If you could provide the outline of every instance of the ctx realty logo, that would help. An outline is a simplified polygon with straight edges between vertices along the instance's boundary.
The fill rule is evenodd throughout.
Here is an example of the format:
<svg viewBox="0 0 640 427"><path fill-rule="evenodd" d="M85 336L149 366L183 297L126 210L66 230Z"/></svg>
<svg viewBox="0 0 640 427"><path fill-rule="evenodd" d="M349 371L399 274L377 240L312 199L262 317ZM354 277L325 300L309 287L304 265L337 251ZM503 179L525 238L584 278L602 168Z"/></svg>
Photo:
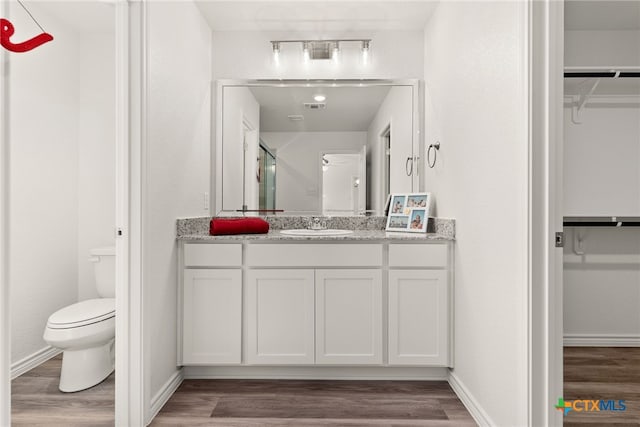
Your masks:
<svg viewBox="0 0 640 427"><path fill-rule="evenodd" d="M584 399L578 400L564 400L563 398L559 398L555 408L563 412L565 417L572 410L579 412L605 412L603 411L617 412L626 411L625 400L588 400Z"/></svg>

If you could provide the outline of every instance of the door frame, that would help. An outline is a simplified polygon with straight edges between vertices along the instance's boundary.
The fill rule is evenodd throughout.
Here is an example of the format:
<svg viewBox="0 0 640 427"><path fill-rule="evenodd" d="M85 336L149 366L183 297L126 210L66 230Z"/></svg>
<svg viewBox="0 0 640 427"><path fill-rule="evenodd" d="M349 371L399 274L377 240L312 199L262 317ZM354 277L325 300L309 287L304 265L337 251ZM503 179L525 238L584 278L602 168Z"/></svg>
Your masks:
<svg viewBox="0 0 640 427"><path fill-rule="evenodd" d="M9 275L8 273L9 261L9 185L10 170L9 147L9 65L8 61L9 55L5 49L0 48L0 425L10 425L11 413L11 375L10 371L11 359L11 329ZM8 2L0 1L0 17L8 16Z"/></svg>
<svg viewBox="0 0 640 427"><path fill-rule="evenodd" d="M141 279L142 241L142 170L144 155L144 103L146 62L144 56L146 43L145 4L140 1L117 0L115 4L116 142L116 251L116 362L115 425L144 426L146 409L144 391L145 380L143 367L142 312L142 283ZM9 55L1 48L0 56L0 299L0 425L10 425L11 415L11 334L9 268L9 189L10 167L9 132ZM8 2L0 2L0 16L8 16Z"/></svg>
<svg viewBox="0 0 640 427"><path fill-rule="evenodd" d="M564 2L553 0L529 0L528 22L529 124L529 298L529 344L528 378L529 390L528 425L533 426L562 426L562 412L554 410L554 404L563 394L563 319L562 248L555 247L555 233L562 231L562 200L563 82L564 56Z"/></svg>
<svg viewBox="0 0 640 427"><path fill-rule="evenodd" d="M116 6L116 214L116 338L115 425L144 426L149 408L145 371L146 363L143 314L143 239L144 225L143 221L145 188L147 69L147 26L146 1L117 0Z"/></svg>

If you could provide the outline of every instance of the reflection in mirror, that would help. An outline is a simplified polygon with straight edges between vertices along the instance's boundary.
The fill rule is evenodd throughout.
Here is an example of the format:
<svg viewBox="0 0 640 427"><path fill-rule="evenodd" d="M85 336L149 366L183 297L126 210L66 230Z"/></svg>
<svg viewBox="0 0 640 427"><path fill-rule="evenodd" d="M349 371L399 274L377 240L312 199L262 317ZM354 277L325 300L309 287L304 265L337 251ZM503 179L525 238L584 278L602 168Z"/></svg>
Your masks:
<svg viewBox="0 0 640 427"><path fill-rule="evenodd" d="M414 168L414 84L310 84L275 85L252 83L245 85L220 85L222 130L219 134L218 149L222 156L222 167L218 177L223 211L249 210L266 212L280 210L290 213L362 214L367 211L382 214L389 192L415 192L417 167Z"/></svg>

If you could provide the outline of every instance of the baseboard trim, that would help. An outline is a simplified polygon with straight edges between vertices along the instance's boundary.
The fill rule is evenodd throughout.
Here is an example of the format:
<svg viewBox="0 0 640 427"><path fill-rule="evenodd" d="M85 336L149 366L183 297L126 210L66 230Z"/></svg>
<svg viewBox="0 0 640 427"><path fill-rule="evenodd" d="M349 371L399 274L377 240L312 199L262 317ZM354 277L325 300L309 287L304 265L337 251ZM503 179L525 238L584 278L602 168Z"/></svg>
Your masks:
<svg viewBox="0 0 640 427"><path fill-rule="evenodd" d="M292 379L311 380L315 379L326 380L411 380L434 381L444 381L448 379L448 368L372 367L342 367L320 366L309 367L245 366L236 367L226 366L189 366L184 368L184 379Z"/></svg>
<svg viewBox="0 0 640 427"><path fill-rule="evenodd" d="M184 380L183 370L181 369L175 372L161 388L152 399L150 407L149 418L146 423L146 426L150 424L160 411L162 408L175 392Z"/></svg>
<svg viewBox="0 0 640 427"><path fill-rule="evenodd" d="M455 393L462 402L477 424L482 427L489 427L497 425L491 419L468 389L453 372L449 372L448 382Z"/></svg>
<svg viewBox="0 0 640 427"><path fill-rule="evenodd" d="M640 347L640 335L629 334L619 335L595 335L578 334L574 335L564 335L564 346L569 347L583 347L587 346L592 347Z"/></svg>
<svg viewBox="0 0 640 427"><path fill-rule="evenodd" d="M11 365L11 379L14 379L61 353L62 350L48 346L16 362Z"/></svg>

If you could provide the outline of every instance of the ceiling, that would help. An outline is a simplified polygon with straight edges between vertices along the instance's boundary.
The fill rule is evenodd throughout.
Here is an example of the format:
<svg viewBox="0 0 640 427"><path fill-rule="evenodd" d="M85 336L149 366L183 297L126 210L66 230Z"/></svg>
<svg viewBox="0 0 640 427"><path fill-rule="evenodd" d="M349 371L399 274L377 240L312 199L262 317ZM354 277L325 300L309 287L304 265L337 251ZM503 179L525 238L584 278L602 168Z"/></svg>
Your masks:
<svg viewBox="0 0 640 427"><path fill-rule="evenodd" d="M603 1L571 0L565 2L565 30L640 30L640 1L634 0L615 1L617 0Z"/></svg>
<svg viewBox="0 0 640 427"><path fill-rule="evenodd" d="M387 86L371 86L369 87L327 87L323 88L293 87L251 87L250 89L260 105L260 132L326 131L366 131L391 87ZM304 107L303 103L315 103L313 96L319 93L326 95L326 108L321 110L311 110ZM287 115L304 115L304 121L291 121Z"/></svg>
<svg viewBox="0 0 640 427"><path fill-rule="evenodd" d="M357 0L342 1L338 0L255 1L236 0L232 1L208 0L200 0L197 4L213 31L301 31L324 32L344 32L386 30L423 30L437 4L435 0L417 0L412 1L400 0L377 1Z"/></svg>
<svg viewBox="0 0 640 427"><path fill-rule="evenodd" d="M67 26L73 31L83 33L113 33L115 30L115 8L113 3L106 0L67 1L47 0L39 0L37 1L27 0L23 2L40 23L46 31L47 29L47 15L56 20L61 22ZM16 1L10 6L23 10Z"/></svg>

